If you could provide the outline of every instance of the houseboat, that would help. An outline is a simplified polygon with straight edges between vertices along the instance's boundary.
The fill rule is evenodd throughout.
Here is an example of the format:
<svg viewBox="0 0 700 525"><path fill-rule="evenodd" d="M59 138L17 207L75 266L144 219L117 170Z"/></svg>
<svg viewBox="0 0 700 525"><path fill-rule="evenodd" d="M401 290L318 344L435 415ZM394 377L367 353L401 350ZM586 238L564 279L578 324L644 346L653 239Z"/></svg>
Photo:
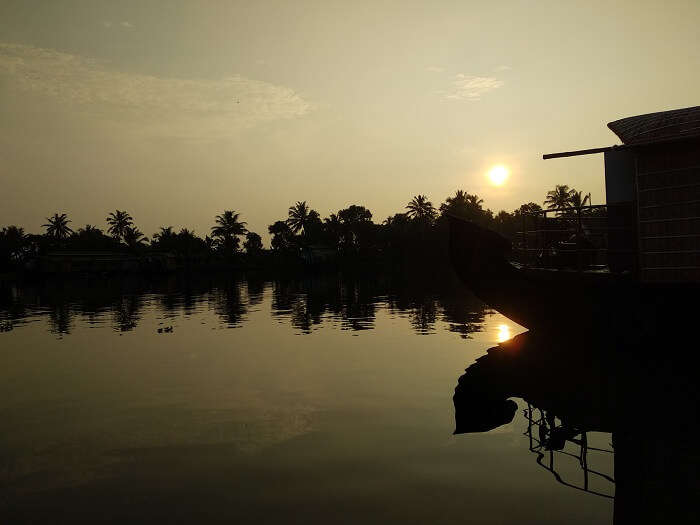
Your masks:
<svg viewBox="0 0 700 525"><path fill-rule="evenodd" d="M700 111L698 107L635 116L611 122L607 126L620 138L621 145L543 155L548 159L603 153L605 170L606 205L544 210L522 216L522 228L513 242L492 231L457 217L450 217L450 256L458 275L485 302L527 328L588 323L648 322L659 318L660 312L692 308L700 278Z"/></svg>

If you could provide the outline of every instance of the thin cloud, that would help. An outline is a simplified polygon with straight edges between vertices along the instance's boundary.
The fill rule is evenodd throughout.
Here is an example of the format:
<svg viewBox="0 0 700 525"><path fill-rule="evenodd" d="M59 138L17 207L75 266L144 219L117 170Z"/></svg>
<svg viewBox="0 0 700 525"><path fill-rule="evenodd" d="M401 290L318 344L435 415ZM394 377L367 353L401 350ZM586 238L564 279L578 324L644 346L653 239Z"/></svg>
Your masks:
<svg viewBox="0 0 700 525"><path fill-rule="evenodd" d="M290 88L237 75L216 80L167 78L112 70L97 61L54 50L21 45L0 43L0 73L9 76L16 88L22 91L41 94L66 104L125 122L137 123L149 129L168 134L189 134L225 135L238 128L249 127L261 122L300 117L311 111L311 105Z"/></svg>
<svg viewBox="0 0 700 525"><path fill-rule="evenodd" d="M456 100L479 101L483 95L501 87L505 84L503 81L494 77L470 76L458 73L455 77L449 89L440 93L447 99Z"/></svg>
<svg viewBox="0 0 700 525"><path fill-rule="evenodd" d="M120 24L121 26L125 28L130 29L134 27L133 24L128 21L122 21Z"/></svg>
<svg viewBox="0 0 700 525"><path fill-rule="evenodd" d="M509 71L513 68L511 66L505 65L500 65L496 67L495 67L493 71L496 72L500 72Z"/></svg>
<svg viewBox="0 0 700 525"><path fill-rule="evenodd" d="M431 72L437 73L444 72L445 70L445 68L437 66L428 66L427 68L426 66L426 71Z"/></svg>

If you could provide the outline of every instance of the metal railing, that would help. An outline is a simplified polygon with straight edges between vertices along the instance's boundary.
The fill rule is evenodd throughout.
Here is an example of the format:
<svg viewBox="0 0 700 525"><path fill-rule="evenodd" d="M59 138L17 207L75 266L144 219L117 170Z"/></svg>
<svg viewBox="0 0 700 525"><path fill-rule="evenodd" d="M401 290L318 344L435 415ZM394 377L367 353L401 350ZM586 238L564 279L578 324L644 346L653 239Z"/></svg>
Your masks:
<svg viewBox="0 0 700 525"><path fill-rule="evenodd" d="M633 228L611 226L608 220L608 205L592 205L588 206L547 209L521 215L521 231L517 231L513 248L516 261L527 267L559 269L570 269L579 271L590 270L603 270L608 268L609 240L611 232L621 235L634 235ZM616 250L616 253L632 253L634 252Z"/></svg>
<svg viewBox="0 0 700 525"><path fill-rule="evenodd" d="M566 486L605 498L614 499L614 487L615 481L613 477L590 468L588 455L589 451L614 454L614 449L603 449L589 446L586 431L581 429L567 427L563 424L557 425L554 417L528 404L528 408L523 411L528 424L525 434L529 439L529 450L537 455L537 463L552 474L558 482ZM557 469L555 459L557 455L568 456L577 460L583 474L583 480L579 483L571 482L564 479ZM613 485L609 493L591 488L591 476ZM579 448L577 455L564 449L565 443L570 443ZM539 411L539 417L535 416L535 410ZM537 429L537 436L532 432ZM549 460L544 462L547 455Z"/></svg>

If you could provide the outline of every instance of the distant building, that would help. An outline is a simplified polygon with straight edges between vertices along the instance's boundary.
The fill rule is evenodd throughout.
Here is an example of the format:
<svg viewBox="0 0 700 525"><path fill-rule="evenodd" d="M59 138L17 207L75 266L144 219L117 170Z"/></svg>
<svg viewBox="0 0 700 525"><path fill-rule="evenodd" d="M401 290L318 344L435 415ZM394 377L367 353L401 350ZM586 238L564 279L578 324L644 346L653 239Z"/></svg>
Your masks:
<svg viewBox="0 0 700 525"><path fill-rule="evenodd" d="M133 272L145 269L162 270L174 270L176 266L176 261L173 255L165 253L152 254L142 257L134 255L116 252L78 251L56 251L39 256L29 261L26 267L32 271L37 271L41 273L93 273L116 272Z"/></svg>
<svg viewBox="0 0 700 525"><path fill-rule="evenodd" d="M310 245L302 248L301 253L302 259L308 264L318 264L330 262L336 259L337 255L337 251L335 248L324 245L316 244L318 245Z"/></svg>

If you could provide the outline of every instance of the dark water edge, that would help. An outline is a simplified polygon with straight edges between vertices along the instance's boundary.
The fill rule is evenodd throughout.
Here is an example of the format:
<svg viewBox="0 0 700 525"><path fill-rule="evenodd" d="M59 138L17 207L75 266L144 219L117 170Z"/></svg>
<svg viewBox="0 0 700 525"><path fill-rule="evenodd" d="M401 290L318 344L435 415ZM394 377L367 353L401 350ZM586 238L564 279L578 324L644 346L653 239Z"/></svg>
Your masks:
<svg viewBox="0 0 700 525"><path fill-rule="evenodd" d="M612 501L567 488L540 466L528 443L524 401L516 399L519 409L513 421L487 432L455 436L452 397L458 377L494 344L523 330L488 308L448 275L370 274L359 272L269 279L256 275L172 275L165 279L109 278L33 282L2 289L0 319L8 329L0 334L0 416L7 431L0 436L0 516L8 523L226 522L453 523L607 523L612 519ZM578 483L582 475L578 464L562 456L556 470L565 479ZM608 434L591 432L589 440L602 448L611 440ZM606 473L613 467L607 454L590 460ZM596 488L609 494L612 486L607 481Z"/></svg>

